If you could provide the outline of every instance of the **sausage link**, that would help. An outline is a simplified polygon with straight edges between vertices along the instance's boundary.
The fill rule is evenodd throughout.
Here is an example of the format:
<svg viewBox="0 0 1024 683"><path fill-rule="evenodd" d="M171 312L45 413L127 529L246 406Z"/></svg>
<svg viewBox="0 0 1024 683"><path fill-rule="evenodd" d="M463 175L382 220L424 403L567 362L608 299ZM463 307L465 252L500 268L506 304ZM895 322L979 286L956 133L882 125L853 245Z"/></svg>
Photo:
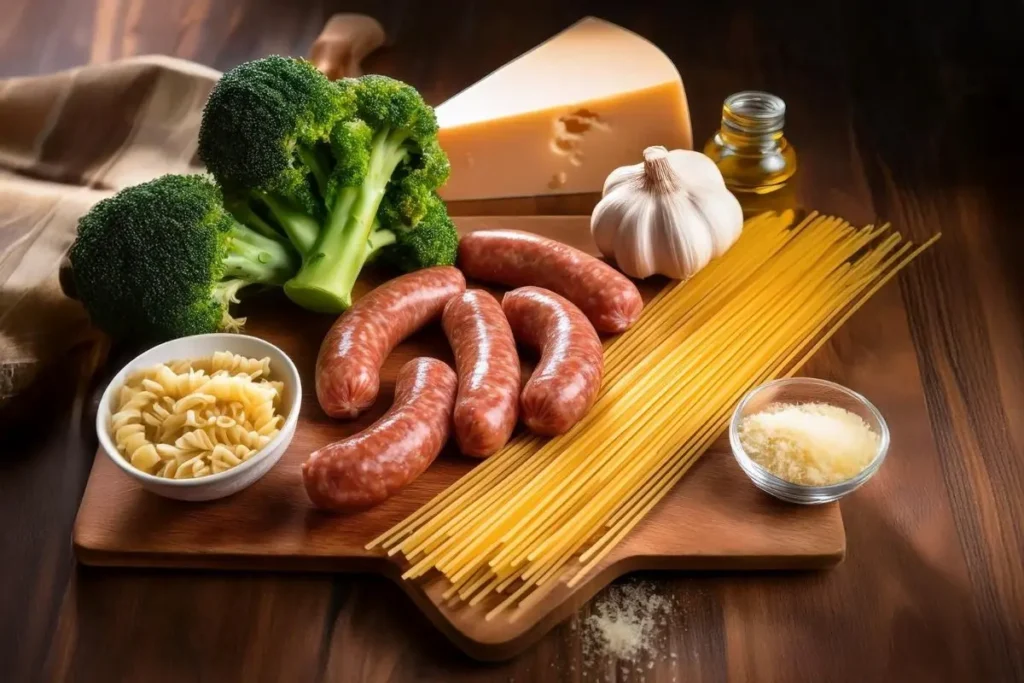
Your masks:
<svg viewBox="0 0 1024 683"><path fill-rule="evenodd" d="M500 305L494 297L482 290L468 290L447 303L442 316L442 325L454 353L459 380L459 389L453 414L455 435L462 454L475 457L487 457L505 445L514 429L517 417L520 382L520 366L513 336Z"/></svg>
<svg viewBox="0 0 1024 683"><path fill-rule="evenodd" d="M514 287L533 285L554 291L578 306L599 332L618 333L625 331L637 320L643 308L643 301L638 289L630 280L603 261L562 243L530 233L512 230L489 230L470 233L461 238L458 251L458 264L467 277Z"/></svg>
<svg viewBox="0 0 1024 683"><path fill-rule="evenodd" d="M314 451L302 466L302 475L309 498L317 507L340 511L357 511L379 504L412 482L433 462L448 438L457 385L456 373L443 362L429 358L416 358L403 365L397 377L394 403L387 413L364 431Z"/></svg>
<svg viewBox="0 0 1024 683"><path fill-rule="evenodd" d="M353 419L373 404L379 391L379 373L384 361L397 344L438 316L451 298L465 290L465 278L455 267L441 266L416 271L391 280L373 290L359 300L334 323L321 344L316 367L316 391L320 405L330 417Z"/></svg>
<svg viewBox="0 0 1024 683"><path fill-rule="evenodd" d="M590 410L600 388L603 372L603 348L595 329L578 307L559 295L540 287L523 287L504 294L502 306L516 341L540 351L540 360L520 395L521 416L528 428L538 434L552 436L566 432Z"/></svg>

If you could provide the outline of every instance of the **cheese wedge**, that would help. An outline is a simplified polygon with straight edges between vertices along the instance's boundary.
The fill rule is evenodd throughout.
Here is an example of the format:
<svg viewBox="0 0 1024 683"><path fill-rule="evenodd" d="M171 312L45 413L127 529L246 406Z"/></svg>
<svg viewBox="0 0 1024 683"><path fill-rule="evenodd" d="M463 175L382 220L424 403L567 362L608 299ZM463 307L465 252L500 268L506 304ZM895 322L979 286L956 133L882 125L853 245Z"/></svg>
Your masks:
<svg viewBox="0 0 1024 683"><path fill-rule="evenodd" d="M669 149L692 148L692 134L687 103L680 75L668 57L646 39L608 22L589 16L435 108L441 130L439 140L451 159L452 173L441 194L448 201L493 198L600 192L607 174L618 166L638 163L646 146L663 145Z"/></svg>

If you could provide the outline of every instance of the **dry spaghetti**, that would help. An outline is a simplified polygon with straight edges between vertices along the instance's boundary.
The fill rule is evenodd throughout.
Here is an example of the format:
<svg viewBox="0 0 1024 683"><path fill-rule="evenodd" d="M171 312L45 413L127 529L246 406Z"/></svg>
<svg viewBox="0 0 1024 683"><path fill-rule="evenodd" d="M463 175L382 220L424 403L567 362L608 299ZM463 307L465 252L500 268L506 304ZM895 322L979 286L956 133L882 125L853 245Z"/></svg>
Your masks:
<svg viewBox="0 0 1024 683"><path fill-rule="evenodd" d="M915 248L886 226L857 229L838 218L810 215L796 226L792 212L765 215L749 220L733 249L686 282L671 285L653 300L633 329L606 345L604 386L591 412L566 435L547 440L528 435L517 439L402 522L369 544L403 556L410 564L403 577L410 579L437 570L451 582L445 598L476 604L499 593L486 618L492 618L513 605L529 605L560 578L576 585L665 496L724 429L735 403L752 387L774 377L792 375L871 295L939 237Z"/></svg>

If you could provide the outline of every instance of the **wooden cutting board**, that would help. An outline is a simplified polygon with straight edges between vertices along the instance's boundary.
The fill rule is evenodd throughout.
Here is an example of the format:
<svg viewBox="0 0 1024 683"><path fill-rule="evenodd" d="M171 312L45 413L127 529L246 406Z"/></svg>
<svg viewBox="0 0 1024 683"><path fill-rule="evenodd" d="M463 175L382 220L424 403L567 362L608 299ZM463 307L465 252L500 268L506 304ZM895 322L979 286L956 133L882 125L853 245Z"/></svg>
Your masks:
<svg viewBox="0 0 1024 683"><path fill-rule="evenodd" d="M535 605L486 622L487 600L472 608L446 604L440 599L446 583L437 577L420 582L401 581L398 561L364 549L366 543L395 524L471 469L475 462L447 449L429 470L400 495L367 512L346 516L323 513L312 508L301 483L300 466L310 451L361 429L381 415L390 403L397 369L410 358L426 354L451 362L451 354L438 325L424 330L395 350L383 369L381 399L357 422L337 422L323 415L315 399L313 375L318 345L333 319L299 310L279 297L267 296L243 305L248 333L268 339L290 354L301 374L305 392L296 437L279 463L257 484L229 498L205 503L182 503L145 493L101 452L97 455L75 524L74 545L78 560L88 565L204 568L245 570L378 572L395 579L432 622L472 657L488 660L506 659L525 649L616 577L640 569L707 570L811 569L832 566L844 558L845 536L838 505L798 506L781 503L756 490L734 462L724 439L719 441L667 498L581 583L572 589L555 581ZM559 217L456 218L461 231L493 227L529 229L593 251L586 216ZM659 283L653 283L644 294L651 296Z"/></svg>

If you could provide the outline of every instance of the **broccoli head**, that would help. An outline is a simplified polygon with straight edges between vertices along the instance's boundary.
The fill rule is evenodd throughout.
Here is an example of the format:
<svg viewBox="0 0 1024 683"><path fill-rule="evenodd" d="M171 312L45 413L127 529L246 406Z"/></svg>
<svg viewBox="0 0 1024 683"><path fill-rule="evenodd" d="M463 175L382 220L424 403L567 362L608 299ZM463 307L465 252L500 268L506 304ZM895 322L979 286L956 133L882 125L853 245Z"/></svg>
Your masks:
<svg viewBox="0 0 1024 683"><path fill-rule="evenodd" d="M77 236L69 252L76 293L95 324L113 336L156 340L241 327L245 320L232 317L228 309L240 289L251 284L280 286L297 272L299 257L286 242L260 234L237 221L224 207L219 188L204 176L168 175L124 190L100 202L80 219Z"/></svg>
<svg viewBox="0 0 1024 683"><path fill-rule="evenodd" d="M386 217L393 214L381 206L381 217L375 235L379 242L383 242L390 233L394 240L382 245L376 260L405 272L438 265L454 265L458 248L458 235L455 227L448 215L444 203L435 192L425 204L423 217L412 228L404 220Z"/></svg>
<svg viewBox="0 0 1024 683"><path fill-rule="evenodd" d="M351 292L362 267L381 249L381 260L393 264L423 267L435 264L426 259L410 258L410 252L426 257L434 252L443 253L451 235L434 227L418 236L422 246L414 248L406 240L428 214L428 209L444 214L444 207L434 191L447 180L450 163L437 142L437 122L432 110L413 87L388 77L372 75L340 81L336 87L352 96L357 105L354 118L336 127L331 139L331 151L335 161L326 192L327 219L313 248L307 253L299 273L284 286L287 295L301 305L314 310L337 313L351 305ZM436 233L442 242L432 249L427 246ZM385 255L394 249L394 257Z"/></svg>
<svg viewBox="0 0 1024 683"><path fill-rule="evenodd" d="M225 73L213 89L205 107L199 134L199 156L224 190L230 207L249 223L254 219L286 235L301 251L315 240L324 211L317 183L326 183L331 164L327 158L331 132L338 122L351 118L357 108L354 96L331 83L308 61L281 56L272 56L243 64Z"/></svg>
<svg viewBox="0 0 1024 683"><path fill-rule="evenodd" d="M307 62L273 56L245 64L225 74L214 90L205 111L200 138L200 156L225 190L229 206L237 218L261 233L286 235L303 258L299 272L285 284L286 295L310 310L337 313L350 306L353 286L364 264L373 257L406 269L448 263L455 232L435 191L447 180L450 163L437 141L437 124L433 111L412 86L387 77L374 75L330 82ZM413 238L422 223L425 232Z"/></svg>

